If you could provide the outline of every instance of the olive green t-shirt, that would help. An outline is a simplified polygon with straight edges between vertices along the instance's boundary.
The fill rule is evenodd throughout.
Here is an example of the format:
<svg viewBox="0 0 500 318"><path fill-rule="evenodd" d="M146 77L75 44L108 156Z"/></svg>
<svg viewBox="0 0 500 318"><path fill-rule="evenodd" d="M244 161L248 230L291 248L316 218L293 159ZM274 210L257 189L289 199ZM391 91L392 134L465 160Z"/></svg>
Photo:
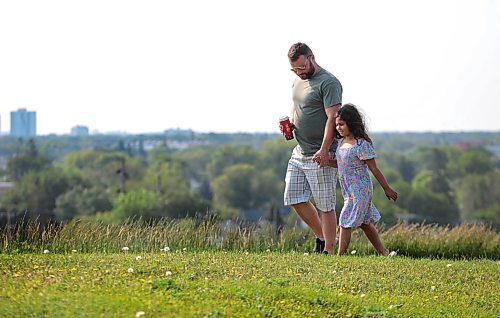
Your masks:
<svg viewBox="0 0 500 318"><path fill-rule="evenodd" d="M325 109L338 104L342 104L342 86L340 82L334 75L323 69L321 69L318 73L308 80L303 80L297 77L293 84L293 100L295 107L294 122L295 128L294 133L300 150L302 154L308 156L313 155L320 149L324 136L325 126L327 119ZM330 152L335 152L337 141L335 138L330 148Z"/></svg>

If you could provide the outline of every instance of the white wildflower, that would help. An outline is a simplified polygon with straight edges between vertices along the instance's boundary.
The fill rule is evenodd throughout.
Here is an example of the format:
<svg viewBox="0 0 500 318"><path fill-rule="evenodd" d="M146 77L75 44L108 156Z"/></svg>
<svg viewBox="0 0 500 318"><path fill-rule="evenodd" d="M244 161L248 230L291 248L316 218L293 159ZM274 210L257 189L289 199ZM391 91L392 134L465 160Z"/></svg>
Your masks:
<svg viewBox="0 0 500 318"><path fill-rule="evenodd" d="M391 305L387 308L390 310L394 308L396 306L392 305Z"/></svg>
<svg viewBox="0 0 500 318"><path fill-rule="evenodd" d="M186 251L187 251L187 248L185 247L181 250Z"/></svg>
<svg viewBox="0 0 500 318"><path fill-rule="evenodd" d="M452 266L452 264L448 264L446 265L448 268Z"/></svg>
<svg viewBox="0 0 500 318"><path fill-rule="evenodd" d="M129 247L125 246L124 247L123 246L121 250L124 252L128 252L129 251Z"/></svg>
<svg viewBox="0 0 500 318"><path fill-rule="evenodd" d="M356 250L352 250L351 253L351 255L355 255L357 251Z"/></svg>
<svg viewBox="0 0 500 318"><path fill-rule="evenodd" d="M397 252L395 251L391 251L388 255L389 257L393 257L397 256Z"/></svg>
<svg viewBox="0 0 500 318"><path fill-rule="evenodd" d="M435 286L431 286L431 291L434 291L436 287Z"/></svg>
<svg viewBox="0 0 500 318"><path fill-rule="evenodd" d="M73 249L72 252L75 253L78 251L75 249Z"/></svg>
<svg viewBox="0 0 500 318"><path fill-rule="evenodd" d="M306 256L309 255L309 254L310 253L306 252L302 255Z"/></svg>
<svg viewBox="0 0 500 318"><path fill-rule="evenodd" d="M44 254L48 254L49 252L48 248L47 250L46 248L43 252Z"/></svg>
<svg viewBox="0 0 500 318"><path fill-rule="evenodd" d="M362 298L366 296L365 294L360 294L361 299Z"/></svg>
<svg viewBox="0 0 500 318"><path fill-rule="evenodd" d="M128 268L127 272L129 273L133 273L134 269L133 271L133 268Z"/></svg>
<svg viewBox="0 0 500 318"><path fill-rule="evenodd" d="M170 247L166 246L162 249L161 250L161 251L166 252L170 252Z"/></svg>
<svg viewBox="0 0 500 318"><path fill-rule="evenodd" d="M142 258L142 256L137 256L135 257L136 261L140 261Z"/></svg>
<svg viewBox="0 0 500 318"><path fill-rule="evenodd" d="M270 252L270 249L267 249L266 252Z"/></svg>
<svg viewBox="0 0 500 318"><path fill-rule="evenodd" d="M136 318L142 317L146 314L145 313L144 311L138 311L135 316L136 316Z"/></svg>
<svg viewBox="0 0 500 318"><path fill-rule="evenodd" d="M165 273L165 276L171 276L172 274L172 272L167 270Z"/></svg>

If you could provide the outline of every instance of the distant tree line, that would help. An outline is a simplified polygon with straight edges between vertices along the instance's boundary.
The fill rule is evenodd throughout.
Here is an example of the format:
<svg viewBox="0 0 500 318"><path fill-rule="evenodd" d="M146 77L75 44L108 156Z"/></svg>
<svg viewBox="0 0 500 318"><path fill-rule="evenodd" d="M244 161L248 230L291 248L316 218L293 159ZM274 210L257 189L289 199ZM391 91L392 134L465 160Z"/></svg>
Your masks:
<svg viewBox="0 0 500 318"><path fill-rule="evenodd" d="M52 220L66 222L76 217L96 219L111 223L118 223L130 218L140 218L146 221L161 217L180 218L197 214L212 213L224 220L238 219L267 220L279 227L296 222L295 214L281 204L287 162L294 142L287 142L280 136L266 136L257 143L248 138L230 143L197 143L183 149L173 149L165 142L158 142L150 149L145 149L143 142L134 143L132 148L130 141L119 139L107 147L84 147L60 154L61 145L55 147L57 155L53 155L45 142L41 148L36 140L18 141L9 148L11 155L5 168L0 171L0 179L14 182L14 186L3 195L0 206L0 223L13 222L21 218L36 218L43 224ZM400 193L397 203L387 201L379 185L375 182L374 200L386 224L393 224L400 220L445 224L456 224L464 222L484 222L500 228L500 158L485 147L484 143L468 142L465 146L458 143L452 144L401 146L401 138L375 136L375 146L380 143L379 165L390 183ZM341 210L342 200L338 189L337 211Z"/></svg>

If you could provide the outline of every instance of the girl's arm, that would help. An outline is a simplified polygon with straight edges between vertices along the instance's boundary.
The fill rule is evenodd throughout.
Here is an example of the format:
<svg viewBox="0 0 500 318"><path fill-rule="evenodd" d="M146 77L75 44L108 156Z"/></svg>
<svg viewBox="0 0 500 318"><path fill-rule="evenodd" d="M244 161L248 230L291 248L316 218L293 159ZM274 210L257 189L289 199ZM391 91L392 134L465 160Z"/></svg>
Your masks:
<svg viewBox="0 0 500 318"><path fill-rule="evenodd" d="M397 192L394 191L389 185L386 179L382 173L377 166L376 162L374 158L370 159L365 160L365 161L368 166L368 167L374 176L382 187L385 193L385 194L389 200L392 199L396 202L397 196Z"/></svg>
<svg viewBox="0 0 500 318"><path fill-rule="evenodd" d="M330 159L327 166L334 167L334 168L338 168L337 160L335 159L331 160L333 159Z"/></svg>

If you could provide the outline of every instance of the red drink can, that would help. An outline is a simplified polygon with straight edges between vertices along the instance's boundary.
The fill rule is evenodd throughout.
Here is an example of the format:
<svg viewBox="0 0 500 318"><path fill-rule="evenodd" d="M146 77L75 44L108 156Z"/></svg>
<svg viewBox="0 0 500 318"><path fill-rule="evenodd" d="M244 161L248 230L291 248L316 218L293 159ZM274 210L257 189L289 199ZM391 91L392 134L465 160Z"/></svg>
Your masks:
<svg viewBox="0 0 500 318"><path fill-rule="evenodd" d="M284 136L286 140L290 140L294 138L293 131L294 126L293 125L290 121L288 116L282 116L281 118L280 116L279 122L280 130Z"/></svg>

